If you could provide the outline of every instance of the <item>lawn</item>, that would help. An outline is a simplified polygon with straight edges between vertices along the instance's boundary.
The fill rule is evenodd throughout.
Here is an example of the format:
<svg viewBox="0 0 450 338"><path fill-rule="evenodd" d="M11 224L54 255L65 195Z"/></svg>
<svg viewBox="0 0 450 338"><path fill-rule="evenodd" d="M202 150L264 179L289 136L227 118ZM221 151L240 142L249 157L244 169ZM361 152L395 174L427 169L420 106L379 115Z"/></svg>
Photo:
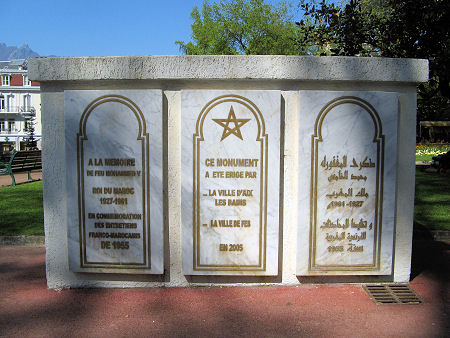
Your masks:
<svg viewBox="0 0 450 338"><path fill-rule="evenodd" d="M0 189L0 236L9 235L44 235L43 221L42 181L39 181ZM450 178L448 175L444 176L436 173L426 173L416 169L416 182L415 213L414 217L416 225L431 230L450 230Z"/></svg>
<svg viewBox="0 0 450 338"><path fill-rule="evenodd" d="M446 143L424 143L420 144L417 144L416 149L416 161L431 161L434 156L445 153L450 150L450 144Z"/></svg>
<svg viewBox="0 0 450 338"><path fill-rule="evenodd" d="M0 189L0 236L11 235L44 235L43 218L43 204L42 181L23 184L12 187L5 187Z"/></svg>
<svg viewBox="0 0 450 338"><path fill-rule="evenodd" d="M426 173L416 169L416 182L415 205L415 210L414 219L416 224L421 227L424 227L430 230L450 230L450 177L447 175L440 175L436 173Z"/></svg>

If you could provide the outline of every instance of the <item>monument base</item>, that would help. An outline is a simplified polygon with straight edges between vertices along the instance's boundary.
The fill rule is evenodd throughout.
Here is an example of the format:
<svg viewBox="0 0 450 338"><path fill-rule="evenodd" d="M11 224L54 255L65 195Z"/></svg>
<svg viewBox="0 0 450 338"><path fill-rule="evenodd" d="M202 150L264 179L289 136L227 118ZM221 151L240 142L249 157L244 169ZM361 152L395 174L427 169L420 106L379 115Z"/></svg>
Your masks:
<svg viewBox="0 0 450 338"><path fill-rule="evenodd" d="M137 287L239 285L294 285L302 283L368 282L409 282L413 224L415 165L416 85L428 79L427 60L342 57L277 56L151 56L142 57L37 58L29 60L29 78L40 82L42 99L44 207L48 287Z"/></svg>

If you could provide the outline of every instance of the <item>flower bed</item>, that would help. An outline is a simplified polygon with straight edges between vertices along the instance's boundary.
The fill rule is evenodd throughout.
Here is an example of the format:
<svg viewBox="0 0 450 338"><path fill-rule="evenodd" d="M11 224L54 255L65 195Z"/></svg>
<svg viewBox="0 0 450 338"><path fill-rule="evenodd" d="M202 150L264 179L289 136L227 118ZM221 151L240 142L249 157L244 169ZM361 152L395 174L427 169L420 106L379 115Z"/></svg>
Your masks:
<svg viewBox="0 0 450 338"><path fill-rule="evenodd" d="M448 143L424 143L422 144L417 144L416 147L416 161L431 161L432 157L435 156L445 153L450 150L450 144Z"/></svg>

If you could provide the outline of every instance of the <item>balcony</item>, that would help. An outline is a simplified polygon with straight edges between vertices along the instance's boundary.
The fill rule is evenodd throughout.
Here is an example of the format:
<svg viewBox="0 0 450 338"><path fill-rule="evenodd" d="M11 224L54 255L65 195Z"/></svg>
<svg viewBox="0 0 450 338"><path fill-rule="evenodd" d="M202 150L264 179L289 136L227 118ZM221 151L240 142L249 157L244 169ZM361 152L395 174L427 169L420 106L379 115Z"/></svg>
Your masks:
<svg viewBox="0 0 450 338"><path fill-rule="evenodd" d="M34 116L35 114L35 108L32 106L8 106L10 107L1 108L0 111L0 115L3 114L16 114L28 116Z"/></svg>
<svg viewBox="0 0 450 338"><path fill-rule="evenodd" d="M16 128L10 128L12 129L0 130L0 135L3 136L18 136L19 132L19 130ZM20 131L20 134L26 134L24 133L23 133Z"/></svg>

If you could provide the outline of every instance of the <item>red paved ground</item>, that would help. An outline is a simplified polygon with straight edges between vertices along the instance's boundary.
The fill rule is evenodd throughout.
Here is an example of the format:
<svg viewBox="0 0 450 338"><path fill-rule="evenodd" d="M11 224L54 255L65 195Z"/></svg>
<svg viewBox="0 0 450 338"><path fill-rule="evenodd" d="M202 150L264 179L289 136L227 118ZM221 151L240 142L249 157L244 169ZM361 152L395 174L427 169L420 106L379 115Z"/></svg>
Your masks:
<svg viewBox="0 0 450 338"><path fill-rule="evenodd" d="M35 336L52 337L81 336L118 336L223 337L227 336L248 337L388 337L442 337L449 336L448 302L449 252L450 243L421 241L415 244L412 288L426 301L421 305L374 305L359 285L309 285L294 287L239 288L235 287L186 289L178 288L148 289L96 289L55 291L46 289L45 272L45 249L41 247L0 247L0 336Z"/></svg>
<svg viewBox="0 0 450 338"><path fill-rule="evenodd" d="M28 182L28 174L26 173L16 173L15 175L14 173L16 184L20 184ZM10 176L11 175L0 175L0 187L8 186L12 184L12 180ZM42 173L43 172L39 171L37 172L33 172L31 173L31 177L36 180L42 180Z"/></svg>

